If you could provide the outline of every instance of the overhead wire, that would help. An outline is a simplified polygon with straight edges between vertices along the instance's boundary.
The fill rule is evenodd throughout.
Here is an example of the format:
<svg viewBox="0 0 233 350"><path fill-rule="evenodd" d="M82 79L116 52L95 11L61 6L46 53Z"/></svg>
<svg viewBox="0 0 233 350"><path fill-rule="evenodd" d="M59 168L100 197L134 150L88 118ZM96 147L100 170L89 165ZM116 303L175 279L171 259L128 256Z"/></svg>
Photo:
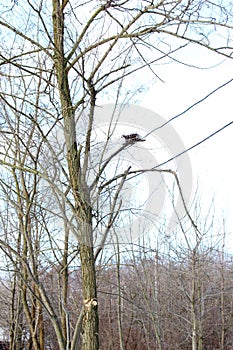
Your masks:
<svg viewBox="0 0 233 350"><path fill-rule="evenodd" d="M233 78L222 84L216 88L199 100L197 101L193 104L180 113L174 116L168 120L164 123L157 127L153 129L143 137L145 138L154 132L162 128L176 119L183 115L196 106L201 103L215 93L232 82L233 82Z"/></svg>
<svg viewBox="0 0 233 350"><path fill-rule="evenodd" d="M200 141L189 147L183 151L174 156L167 160L152 168L155 169L164 165L186 153L191 150L198 146L209 139L217 134L223 130L228 127L232 124L233 124L233 119L232 121L226 124L222 127L209 135Z"/></svg>

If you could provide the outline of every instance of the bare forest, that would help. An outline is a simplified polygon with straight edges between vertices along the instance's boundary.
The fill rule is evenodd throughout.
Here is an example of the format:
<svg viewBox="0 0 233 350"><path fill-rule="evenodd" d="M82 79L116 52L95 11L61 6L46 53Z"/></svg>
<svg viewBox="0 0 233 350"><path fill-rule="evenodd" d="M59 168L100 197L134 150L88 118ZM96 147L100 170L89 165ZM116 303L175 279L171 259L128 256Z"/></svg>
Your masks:
<svg viewBox="0 0 233 350"><path fill-rule="evenodd" d="M149 83L161 79L156 70L157 65L177 60L187 48L197 46L227 60L232 60L233 7L231 1L177 0L146 1L124 0L82 1L74 0L8 0L0 4L0 168L0 292L1 308L0 331L0 349L21 350L190 350L233 350L233 259L225 250L226 231L224 221L221 229L216 233L212 214L201 217L201 204L192 200L192 206L187 203L185 194L192 191L184 188L186 173L167 164L151 164L138 169L120 158L131 152L136 159L146 144L147 138L127 129L120 128L120 114ZM177 225L168 232L166 219L154 216L128 199L126 189L145 186L139 181L146 173L157 185L152 197L150 208L158 206L156 199L163 195L159 185L163 183L179 197L182 215L174 209ZM100 127L104 103L111 103L113 107Z"/></svg>

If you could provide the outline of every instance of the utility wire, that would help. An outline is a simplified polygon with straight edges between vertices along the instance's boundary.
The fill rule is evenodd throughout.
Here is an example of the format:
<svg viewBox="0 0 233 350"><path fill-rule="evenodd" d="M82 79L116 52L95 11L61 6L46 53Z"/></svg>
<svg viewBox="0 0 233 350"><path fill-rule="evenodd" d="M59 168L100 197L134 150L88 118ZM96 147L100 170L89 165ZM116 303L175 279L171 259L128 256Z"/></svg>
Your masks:
<svg viewBox="0 0 233 350"><path fill-rule="evenodd" d="M193 149L209 139L217 134L223 130L228 127L232 124L233 124L233 121L230 122L219 129L203 139L195 144L188 148L171 158L158 165L152 168L155 169L162 166L179 157L189 151Z"/></svg>
<svg viewBox="0 0 233 350"><path fill-rule="evenodd" d="M219 86L213 90L208 94L190 106L182 112L171 118L169 120L157 127L152 130L144 136L142 137L145 138L151 134L152 133L160 129L168 124L179 117L188 112L188 111L204 101L206 99L215 93L219 90L226 86L232 82L233 82L233 78L232 78L220 86ZM212 136L210 135L207 139ZM222 128L224 129L226 126ZM221 130L222 129L218 130L221 131ZM215 135L215 134L216 133L212 134Z"/></svg>

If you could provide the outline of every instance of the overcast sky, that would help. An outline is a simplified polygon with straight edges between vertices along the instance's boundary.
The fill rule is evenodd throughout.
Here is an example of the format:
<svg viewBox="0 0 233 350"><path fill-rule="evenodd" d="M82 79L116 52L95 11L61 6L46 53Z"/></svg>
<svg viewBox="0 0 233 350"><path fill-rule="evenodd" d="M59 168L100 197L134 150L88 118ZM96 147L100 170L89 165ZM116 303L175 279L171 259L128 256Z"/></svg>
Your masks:
<svg viewBox="0 0 233 350"><path fill-rule="evenodd" d="M182 58L185 62L203 67L212 67L208 69L198 69L175 63L157 66L156 71L164 82L157 81L143 97L140 102L141 105L151 109L167 119L170 119L190 106L219 86L233 78L233 60L226 59L203 49L193 48L185 53ZM202 212L204 215L213 199L214 199L215 221L221 223L224 216L227 222L227 232L233 232L233 184L232 180L233 176L232 154L233 144L233 124L202 144L189 152L192 165L194 178L193 191L196 192L198 183L198 194L201 199ZM215 93L200 104L190 110L182 116L171 122L183 141L187 148L198 142L207 136L233 120L233 81Z"/></svg>

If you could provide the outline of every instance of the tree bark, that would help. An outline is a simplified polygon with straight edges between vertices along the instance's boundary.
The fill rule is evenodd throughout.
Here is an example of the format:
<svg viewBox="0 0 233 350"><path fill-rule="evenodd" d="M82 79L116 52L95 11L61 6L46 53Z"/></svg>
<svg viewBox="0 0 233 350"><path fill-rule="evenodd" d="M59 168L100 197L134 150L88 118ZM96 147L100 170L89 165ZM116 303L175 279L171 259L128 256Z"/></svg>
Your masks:
<svg viewBox="0 0 233 350"><path fill-rule="evenodd" d="M55 47L54 60L61 105L61 112L63 117L65 138L67 154L67 161L71 187L73 196L77 223L79 232L78 236L82 274L82 281L84 309L82 327L82 350L98 350L98 311L97 304L96 283L95 264L92 240L92 212L90 203L89 192L85 179L81 172L79 153L77 146L75 124L75 116L70 93L64 48L64 16L63 12L64 8L59 0L53 0L53 20L54 42Z"/></svg>

